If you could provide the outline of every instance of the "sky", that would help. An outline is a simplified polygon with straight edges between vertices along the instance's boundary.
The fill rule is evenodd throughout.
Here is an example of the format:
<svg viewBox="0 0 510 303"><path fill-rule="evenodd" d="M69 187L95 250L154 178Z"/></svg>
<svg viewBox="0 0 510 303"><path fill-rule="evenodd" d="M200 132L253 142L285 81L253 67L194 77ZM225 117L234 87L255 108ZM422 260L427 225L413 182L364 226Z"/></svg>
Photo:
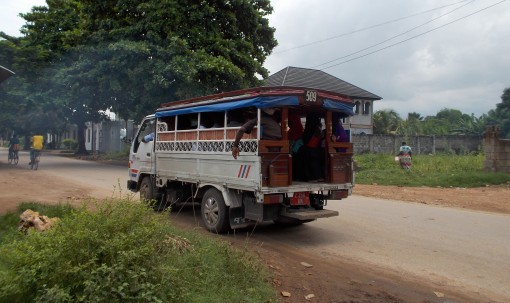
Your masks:
<svg viewBox="0 0 510 303"><path fill-rule="evenodd" d="M389 0L382 1L366 0L271 0L274 11L268 18L271 26L276 29L275 36L279 44L267 59L264 65L272 74L288 66L318 69L384 98L374 103L374 110L393 109L404 119L409 112L417 112L423 116L432 115L445 108L452 108L477 117L496 107L505 88L510 87L510 1L502 0ZM30 11L31 6L45 4L45 0L0 0L0 31L19 37L19 30L25 22L17 14Z"/></svg>

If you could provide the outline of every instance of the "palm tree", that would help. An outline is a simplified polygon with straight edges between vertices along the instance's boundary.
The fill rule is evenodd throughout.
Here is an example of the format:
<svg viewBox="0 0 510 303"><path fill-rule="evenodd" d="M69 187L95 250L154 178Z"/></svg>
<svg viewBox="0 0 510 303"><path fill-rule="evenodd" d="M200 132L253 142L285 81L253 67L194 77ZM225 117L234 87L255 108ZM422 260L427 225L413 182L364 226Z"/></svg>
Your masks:
<svg viewBox="0 0 510 303"><path fill-rule="evenodd" d="M374 134L395 134L398 130L401 125L402 120L397 112L393 110L389 109L380 110L375 112L373 116L374 130Z"/></svg>

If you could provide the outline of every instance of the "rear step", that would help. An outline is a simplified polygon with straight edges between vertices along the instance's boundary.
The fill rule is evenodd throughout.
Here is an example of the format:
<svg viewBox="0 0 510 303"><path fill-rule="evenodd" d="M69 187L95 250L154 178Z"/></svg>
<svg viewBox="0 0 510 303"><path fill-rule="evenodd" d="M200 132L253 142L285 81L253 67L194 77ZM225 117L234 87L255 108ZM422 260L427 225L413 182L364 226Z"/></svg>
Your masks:
<svg viewBox="0 0 510 303"><path fill-rule="evenodd" d="M323 209L321 210L317 210L314 209L310 210L298 210L294 211L284 210L281 212L281 216L300 220L311 220L320 218L324 218L338 216L340 212L336 211Z"/></svg>

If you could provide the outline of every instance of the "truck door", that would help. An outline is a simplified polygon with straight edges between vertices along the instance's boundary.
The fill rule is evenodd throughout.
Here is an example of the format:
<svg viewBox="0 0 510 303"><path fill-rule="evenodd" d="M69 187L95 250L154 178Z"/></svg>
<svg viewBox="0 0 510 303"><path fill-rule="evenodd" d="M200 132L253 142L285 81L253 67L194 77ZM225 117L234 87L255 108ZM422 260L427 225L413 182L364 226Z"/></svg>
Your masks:
<svg viewBox="0 0 510 303"><path fill-rule="evenodd" d="M141 182L140 176L143 174L155 174L154 155L154 147L156 118L151 117L145 119L142 123L140 128L133 142L130 153L130 172L129 170L130 179L137 182Z"/></svg>

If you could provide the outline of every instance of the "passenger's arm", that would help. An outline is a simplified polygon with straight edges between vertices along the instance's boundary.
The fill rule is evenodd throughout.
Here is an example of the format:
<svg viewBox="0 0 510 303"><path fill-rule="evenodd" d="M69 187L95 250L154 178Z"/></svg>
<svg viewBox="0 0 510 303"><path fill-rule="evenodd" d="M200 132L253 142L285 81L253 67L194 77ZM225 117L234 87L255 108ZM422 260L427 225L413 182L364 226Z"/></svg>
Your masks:
<svg viewBox="0 0 510 303"><path fill-rule="evenodd" d="M239 148L238 148L240 140L241 140L245 132L246 133L251 133L251 131L256 124L257 123L257 119L252 119L244 124L239 130L236 135L232 150L232 154L235 160L237 158L239 154Z"/></svg>
<svg viewBox="0 0 510 303"><path fill-rule="evenodd" d="M234 158L234 159L238 159L237 158L239 154L239 150L238 146L240 141L242 138L244 134L244 130L242 126L237 133L235 139L232 150L232 154Z"/></svg>

